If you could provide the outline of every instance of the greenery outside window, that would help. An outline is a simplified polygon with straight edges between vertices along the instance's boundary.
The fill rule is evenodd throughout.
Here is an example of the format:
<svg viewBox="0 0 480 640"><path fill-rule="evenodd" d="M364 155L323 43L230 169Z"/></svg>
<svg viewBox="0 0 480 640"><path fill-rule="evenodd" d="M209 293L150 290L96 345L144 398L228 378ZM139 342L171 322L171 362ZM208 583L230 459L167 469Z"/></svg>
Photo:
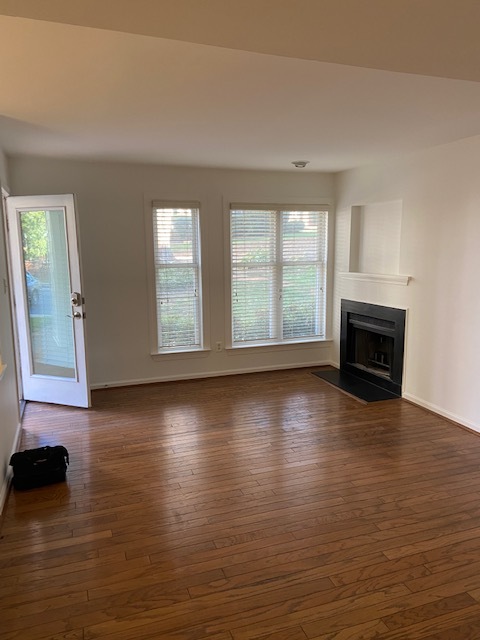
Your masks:
<svg viewBox="0 0 480 640"><path fill-rule="evenodd" d="M185 203L177 203L164 205L153 202L153 246L155 278L155 306L158 353L199 350L203 348L202 327L202 302L201 279L199 214L199 206Z"/></svg>
<svg viewBox="0 0 480 640"><path fill-rule="evenodd" d="M325 339L328 211L322 208L312 207L231 205L230 212L232 343L233 347L302 342Z"/></svg>

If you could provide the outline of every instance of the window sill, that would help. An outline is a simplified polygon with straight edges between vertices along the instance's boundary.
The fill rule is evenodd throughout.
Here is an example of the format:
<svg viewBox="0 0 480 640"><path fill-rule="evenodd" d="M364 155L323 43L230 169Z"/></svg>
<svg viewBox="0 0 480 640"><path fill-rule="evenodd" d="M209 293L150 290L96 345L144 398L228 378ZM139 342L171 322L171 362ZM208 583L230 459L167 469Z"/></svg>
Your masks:
<svg viewBox="0 0 480 640"><path fill-rule="evenodd" d="M300 342L270 343L263 343L233 346L227 346L219 353L227 353L227 355L241 355L248 353L301 350L309 350L315 347L330 346L334 340L325 338L317 340L308 340ZM204 358L214 351L210 348L205 348L192 351L174 351L162 353L154 352L149 355L154 361L177 360L197 358Z"/></svg>
<svg viewBox="0 0 480 640"><path fill-rule="evenodd" d="M156 352L152 352L150 355L152 359L157 361L169 359L176 360L181 359L185 359L206 357L211 352L211 348L204 348L202 349L197 349L189 351L179 350L180 351Z"/></svg>
<svg viewBox="0 0 480 640"><path fill-rule="evenodd" d="M326 339L311 340L298 342L270 343L262 343L254 344L229 346L225 348L229 355L240 355L251 352L262 352L302 350L309 350L315 347L326 346L330 346L334 340L325 338Z"/></svg>

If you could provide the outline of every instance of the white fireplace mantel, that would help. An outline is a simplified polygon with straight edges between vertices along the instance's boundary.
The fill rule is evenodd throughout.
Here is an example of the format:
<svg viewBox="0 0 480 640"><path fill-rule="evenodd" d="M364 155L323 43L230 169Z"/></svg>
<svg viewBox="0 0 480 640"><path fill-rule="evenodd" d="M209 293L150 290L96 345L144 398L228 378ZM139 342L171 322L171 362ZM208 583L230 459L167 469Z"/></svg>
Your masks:
<svg viewBox="0 0 480 640"><path fill-rule="evenodd" d="M361 281L380 283L399 285L407 286L412 276L397 274L380 274L374 273L352 272L340 272L340 276L346 279Z"/></svg>

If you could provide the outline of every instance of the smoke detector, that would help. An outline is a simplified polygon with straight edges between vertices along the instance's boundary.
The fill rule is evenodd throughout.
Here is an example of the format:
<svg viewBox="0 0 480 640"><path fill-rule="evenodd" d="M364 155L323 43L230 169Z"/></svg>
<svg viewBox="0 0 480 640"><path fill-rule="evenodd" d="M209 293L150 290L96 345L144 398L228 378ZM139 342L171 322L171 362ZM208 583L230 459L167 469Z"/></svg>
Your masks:
<svg viewBox="0 0 480 640"><path fill-rule="evenodd" d="M292 164L297 168L305 168L309 161L305 161L299 160L297 161L293 161Z"/></svg>

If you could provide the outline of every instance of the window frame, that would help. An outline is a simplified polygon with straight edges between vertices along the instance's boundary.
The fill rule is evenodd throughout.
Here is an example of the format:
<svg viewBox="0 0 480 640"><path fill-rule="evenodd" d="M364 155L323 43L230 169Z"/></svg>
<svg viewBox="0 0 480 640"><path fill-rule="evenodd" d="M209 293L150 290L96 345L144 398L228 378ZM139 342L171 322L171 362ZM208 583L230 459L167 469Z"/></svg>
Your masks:
<svg viewBox="0 0 480 640"><path fill-rule="evenodd" d="M149 328L150 356L154 359L193 357L201 355L210 350L208 339L208 300L205 267L203 263L203 257L206 253L203 228L202 203L197 200L162 200L154 198L145 198L145 224L149 311ZM156 269L154 243L155 234L154 230L155 226L154 214L156 209L162 208L185 209L198 209L198 265L199 275L198 279L199 287L199 328L200 346L193 346L160 348L158 338L158 323L156 293Z"/></svg>
<svg viewBox="0 0 480 640"><path fill-rule="evenodd" d="M9 252L10 248L9 246L8 227L6 215L6 199L9 194L0 184L0 216L2 220L5 248L5 258L7 270L6 278L8 277L9 269ZM7 365L5 360L2 356L2 345L0 340L0 382L6 373ZM6 279L4 282L5 291L5 295L8 296ZM16 329L16 325L12 321L12 329L15 334ZM10 290L10 286L8 284L8 290ZM11 304L11 297L10 302Z"/></svg>
<svg viewBox="0 0 480 640"><path fill-rule="evenodd" d="M306 199L285 200L281 204L277 202L253 202L233 200L224 202L224 212L225 264L226 268L225 287L226 321L225 328L226 348L238 353L251 349L257 352L284 349L300 349L309 348L313 344L319 344L331 341L331 327L332 289L332 261L334 237L334 223L331 202L319 204L319 200ZM327 217L325 276L325 336L309 336L298 338L291 338L276 340L254 341L242 343L235 343L233 337L232 281L231 213L232 210L243 210L275 211L280 216L280 212L291 211L315 211L326 212ZM276 318L277 324L281 319L281 312ZM277 244L281 241L277 237ZM282 263L278 263L281 269Z"/></svg>

